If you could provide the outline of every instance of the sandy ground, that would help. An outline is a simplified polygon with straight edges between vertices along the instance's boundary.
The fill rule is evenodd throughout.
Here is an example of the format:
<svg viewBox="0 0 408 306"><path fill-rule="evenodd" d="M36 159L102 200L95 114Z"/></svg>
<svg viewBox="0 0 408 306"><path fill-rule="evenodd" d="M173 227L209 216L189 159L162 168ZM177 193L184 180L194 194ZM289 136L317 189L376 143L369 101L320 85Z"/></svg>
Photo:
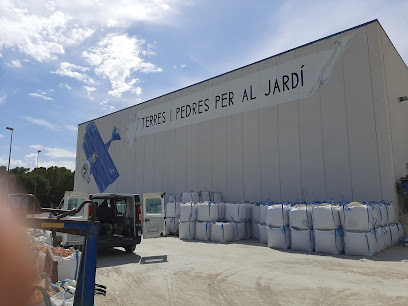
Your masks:
<svg viewBox="0 0 408 306"><path fill-rule="evenodd" d="M99 252L96 282L107 286L107 296L95 296L95 305L261 305L353 305L408 305L408 248L400 246L390 248L372 257L331 256L320 254L305 254L297 252L273 250L254 241L246 241L241 243L223 244L200 242L186 242L174 237L142 240L133 254L127 254L121 249L108 249Z"/></svg>

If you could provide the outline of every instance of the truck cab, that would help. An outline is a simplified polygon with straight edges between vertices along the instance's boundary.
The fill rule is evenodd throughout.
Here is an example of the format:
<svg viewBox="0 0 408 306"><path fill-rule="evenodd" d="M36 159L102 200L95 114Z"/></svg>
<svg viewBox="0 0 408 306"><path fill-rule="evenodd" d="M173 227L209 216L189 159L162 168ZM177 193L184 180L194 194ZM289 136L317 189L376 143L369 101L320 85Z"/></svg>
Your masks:
<svg viewBox="0 0 408 306"><path fill-rule="evenodd" d="M143 238L150 238L163 236L165 231L164 210L164 192L152 193L143 194L142 202L138 194L112 193L106 193L90 194L71 191L66 191L63 199L60 204L60 208L64 210L71 210L79 207L83 202L91 200L96 203L96 211L92 211L92 205L86 204L76 215L70 215L67 219L78 220L88 220L91 215L95 214L96 220L100 222L98 247L102 248L119 247L124 247L127 252L133 252L140 242L143 233ZM83 245L83 237L75 235L62 233L57 233L57 239L63 247L75 246L74 247Z"/></svg>

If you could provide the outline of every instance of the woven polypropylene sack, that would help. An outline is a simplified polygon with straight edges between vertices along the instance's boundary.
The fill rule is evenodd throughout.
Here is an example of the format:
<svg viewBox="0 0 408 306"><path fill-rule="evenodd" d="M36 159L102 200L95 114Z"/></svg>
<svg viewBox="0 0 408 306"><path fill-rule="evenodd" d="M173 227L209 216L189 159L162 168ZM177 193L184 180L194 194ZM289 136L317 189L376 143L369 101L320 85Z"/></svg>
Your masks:
<svg viewBox="0 0 408 306"><path fill-rule="evenodd" d="M267 236L267 232L266 230L268 226L265 224L258 224L259 232L259 242L262 244L267 244L268 241Z"/></svg>
<svg viewBox="0 0 408 306"><path fill-rule="evenodd" d="M246 220L248 221L253 219L251 219L252 217L252 204L248 203L243 204L245 205L246 209Z"/></svg>
<svg viewBox="0 0 408 306"><path fill-rule="evenodd" d="M210 241L211 239L211 227L213 223L213 222L208 221L202 222L197 221L196 224L196 228L195 239L197 240L206 241Z"/></svg>
<svg viewBox="0 0 408 306"><path fill-rule="evenodd" d="M330 254L339 254L343 253L343 240L341 232L339 229L333 230L324 230L314 229L315 252Z"/></svg>
<svg viewBox="0 0 408 306"><path fill-rule="evenodd" d="M179 222L179 238L185 240L194 240L195 238L196 222Z"/></svg>
<svg viewBox="0 0 408 306"><path fill-rule="evenodd" d="M267 241L268 247L272 248L283 249L289 249L291 244L290 235L290 231L288 227L277 228L269 227L268 225L267 230Z"/></svg>
<svg viewBox="0 0 408 306"><path fill-rule="evenodd" d="M361 232L354 232L344 231L344 242L345 254L348 255L370 256L374 255L377 251L377 247L376 242L375 235L373 231Z"/></svg>
<svg viewBox="0 0 408 306"><path fill-rule="evenodd" d="M234 238L234 240L243 240L247 239L247 232L246 223L244 222L233 222Z"/></svg>
<svg viewBox="0 0 408 306"><path fill-rule="evenodd" d="M388 224L388 217L387 210L386 206L382 203L381 203L377 205L379 209L380 215L380 225L383 226L387 226Z"/></svg>
<svg viewBox="0 0 408 306"><path fill-rule="evenodd" d="M391 246L392 244L391 232L389 227L388 225L386 226L382 226L380 227L383 233L384 241L384 247L386 248Z"/></svg>
<svg viewBox="0 0 408 306"><path fill-rule="evenodd" d="M286 228L289 224L289 221L288 206L287 206L283 204L276 204L278 205L273 205L268 207L267 212L267 217L266 221L269 226L274 227L281 227L286 226Z"/></svg>
<svg viewBox="0 0 408 306"><path fill-rule="evenodd" d="M206 203L201 203L197 204L197 221L217 221L219 218L218 204L213 203L209 202L204 202Z"/></svg>
<svg viewBox="0 0 408 306"><path fill-rule="evenodd" d="M267 215L267 211L269 206L267 205L260 205L259 208L259 223L262 224L266 224Z"/></svg>
<svg viewBox="0 0 408 306"><path fill-rule="evenodd" d="M191 222L195 222L197 218L197 206L191 202L190 203L182 204L180 206L180 221L182 222L186 222L190 221Z"/></svg>
<svg viewBox="0 0 408 306"><path fill-rule="evenodd" d="M381 217L381 213L379 205L372 205L373 209L374 208L373 212L373 216L374 228L381 226L382 219Z"/></svg>
<svg viewBox="0 0 408 306"><path fill-rule="evenodd" d="M222 202L222 196L220 192L214 192L212 193L211 194L211 202L218 203Z"/></svg>
<svg viewBox="0 0 408 306"><path fill-rule="evenodd" d="M244 222L247 220L246 213L246 208L245 204L225 203L225 211L224 218L226 221L233 222Z"/></svg>
<svg viewBox="0 0 408 306"><path fill-rule="evenodd" d="M176 194L175 195L175 201L178 202L182 202L182 194L180 193Z"/></svg>
<svg viewBox="0 0 408 306"><path fill-rule="evenodd" d="M299 229L312 229L313 227L312 214L312 206L303 204L299 204L294 206L290 207L289 214L289 224L291 227L295 227Z"/></svg>
<svg viewBox="0 0 408 306"><path fill-rule="evenodd" d="M385 206L387 210L388 223L397 223L398 221L397 208L395 204L393 203L389 203L391 204L385 204Z"/></svg>
<svg viewBox="0 0 408 306"><path fill-rule="evenodd" d="M381 227L377 227L379 228L374 229L377 246L377 252L380 252L385 249L385 241L383 229Z"/></svg>
<svg viewBox="0 0 408 306"><path fill-rule="evenodd" d="M252 237L252 223L248 221L246 223L245 221L246 234L246 238L244 239L251 239Z"/></svg>
<svg viewBox="0 0 408 306"><path fill-rule="evenodd" d="M224 220L225 218L225 203L221 202L217 203L216 203L218 207L218 220Z"/></svg>
<svg viewBox="0 0 408 306"><path fill-rule="evenodd" d="M290 228L291 242L291 249L301 251L309 252L313 252L314 250L314 237L313 230L306 230L296 229L292 227Z"/></svg>
<svg viewBox="0 0 408 306"><path fill-rule="evenodd" d="M251 218L253 223L259 223L260 219L260 206L255 204L250 204L252 205L251 208Z"/></svg>
<svg viewBox="0 0 408 306"><path fill-rule="evenodd" d="M371 205L362 204L358 202L352 202L349 204L341 206L340 213L340 218L342 226L346 231L356 231L360 232L369 231L374 229L374 224L373 211L374 211Z"/></svg>
<svg viewBox="0 0 408 306"><path fill-rule="evenodd" d="M252 223L251 226L252 232L252 236L251 234L252 239L260 240L259 239L259 223Z"/></svg>
<svg viewBox="0 0 408 306"><path fill-rule="evenodd" d="M169 218L181 217L180 216L180 204L182 203L172 202L168 202L170 203L166 203L165 208L165 216Z"/></svg>
<svg viewBox="0 0 408 306"><path fill-rule="evenodd" d="M208 191L201 191L200 194L200 202L207 202L211 201L211 193Z"/></svg>
<svg viewBox="0 0 408 306"><path fill-rule="evenodd" d="M166 236L169 234L178 234L179 230L179 218L166 218L165 225L165 234Z"/></svg>
<svg viewBox="0 0 408 306"><path fill-rule="evenodd" d="M234 234L233 223L217 222L211 226L211 241L218 242L223 242L221 243L229 242L234 240Z"/></svg>
<svg viewBox="0 0 408 306"><path fill-rule="evenodd" d="M399 241L402 236L402 232L403 230L401 225L397 223L393 223L389 225L389 227L391 234L391 243L392 245L396 245L399 244Z"/></svg>
<svg viewBox="0 0 408 306"><path fill-rule="evenodd" d="M322 205L313 205L312 210L313 228L321 230L332 230L337 229L341 226L340 221L339 211L339 207L334 205L328 204L324 204Z"/></svg>

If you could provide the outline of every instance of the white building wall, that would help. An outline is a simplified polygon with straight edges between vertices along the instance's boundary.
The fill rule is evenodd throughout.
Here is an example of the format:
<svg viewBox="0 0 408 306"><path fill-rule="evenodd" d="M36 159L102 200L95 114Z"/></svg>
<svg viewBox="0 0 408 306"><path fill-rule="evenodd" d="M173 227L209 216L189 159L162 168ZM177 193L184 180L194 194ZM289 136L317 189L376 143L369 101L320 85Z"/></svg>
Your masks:
<svg viewBox="0 0 408 306"><path fill-rule="evenodd" d="M395 140L407 139L408 127L404 115L407 111L408 104L398 104L396 94L404 95L404 86L396 84L395 78L408 78L405 67L393 48L387 45L388 41L379 24L375 22L265 60L143 104L94 120L104 141L109 141L114 124L120 130L122 140L112 142L109 152L120 174L119 178L104 191L141 193L163 191L170 193L194 190L221 191L226 201L293 201L298 197L304 200L340 200L343 193L346 199L363 201L393 199L395 178L404 172L408 145ZM135 120L136 111L180 99L188 100L192 96L203 99L211 92L212 97L231 91L237 93L252 86L257 98L247 102L247 111L237 112L230 109L221 109L225 116L201 122L192 121L187 125L137 137L133 148L125 142L128 125ZM335 40L353 34L351 43L336 63L327 84L322 85L309 97L301 99L299 88L293 93L299 98L292 101L264 107L258 107L271 98L265 96L265 79L270 68L285 69L280 64L328 50L333 50ZM74 190L92 192L99 192L92 178L88 184L77 171ZM78 171L86 158L81 147L86 123L79 126L78 136L77 165ZM243 103L238 95L233 103Z"/></svg>

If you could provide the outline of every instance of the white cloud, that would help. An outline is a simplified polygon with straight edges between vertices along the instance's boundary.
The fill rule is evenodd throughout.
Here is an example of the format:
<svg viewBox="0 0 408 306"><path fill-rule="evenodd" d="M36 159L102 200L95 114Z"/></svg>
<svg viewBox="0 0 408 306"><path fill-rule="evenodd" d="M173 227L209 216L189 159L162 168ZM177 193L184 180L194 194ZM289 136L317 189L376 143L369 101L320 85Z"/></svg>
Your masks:
<svg viewBox="0 0 408 306"><path fill-rule="evenodd" d="M43 146L41 145L31 145L30 148L32 148L36 150L42 150L43 148Z"/></svg>
<svg viewBox="0 0 408 306"><path fill-rule="evenodd" d="M22 65L20 61L18 60L13 60L10 62L5 64L8 65L9 67L16 68L22 68Z"/></svg>
<svg viewBox="0 0 408 306"><path fill-rule="evenodd" d="M179 66L182 68L184 68L188 66L184 64L183 64Z"/></svg>
<svg viewBox="0 0 408 306"><path fill-rule="evenodd" d="M3 138L5 136L1 134L0 133L0 138Z"/></svg>
<svg viewBox="0 0 408 306"><path fill-rule="evenodd" d="M142 47L146 42L135 37L130 37L126 34L122 35L108 34L94 47L87 51L83 52L83 57L87 60L88 64L95 67L94 72L98 75L109 80L111 85L111 89L108 94L115 97L121 97L124 92L131 92L137 95L141 95L142 91L141 87L136 85L141 81L133 76L134 72L150 73L151 72L159 72L163 70L148 62L142 58L144 51Z"/></svg>
<svg viewBox="0 0 408 306"><path fill-rule="evenodd" d="M44 100L53 100L53 98L45 96L44 94L32 93L28 93L29 96L40 98Z"/></svg>
<svg viewBox="0 0 408 306"><path fill-rule="evenodd" d="M59 148L55 148L45 147L44 149L43 147L44 153L44 155L48 156L52 158L74 158L76 157L76 153L65 149Z"/></svg>
<svg viewBox="0 0 408 306"><path fill-rule="evenodd" d="M109 18L107 21L106 25L108 28L115 27L119 24L118 23L116 20Z"/></svg>
<svg viewBox="0 0 408 306"><path fill-rule="evenodd" d="M88 71L89 71L89 68L81 66L80 66L66 62L62 62L58 70L51 72L62 76L66 76L70 77L87 84L95 84L95 81L87 74L83 72Z"/></svg>
<svg viewBox="0 0 408 306"><path fill-rule="evenodd" d="M40 158L39 165L40 167L44 167L47 168L55 166L58 167L64 167L72 171L76 170L75 169L75 161L59 160L55 160L43 161L42 162Z"/></svg>
<svg viewBox="0 0 408 306"><path fill-rule="evenodd" d="M67 125L65 125L65 129L66 129L73 132L77 132L78 130L77 126Z"/></svg>
<svg viewBox="0 0 408 306"><path fill-rule="evenodd" d="M5 103L8 96L6 95L8 94L3 94L1 95L0 96L0 105Z"/></svg>
<svg viewBox="0 0 408 306"><path fill-rule="evenodd" d="M55 126L48 122L42 119L30 117L31 116L23 116L22 118L36 125L37 125L52 129L55 129Z"/></svg>
<svg viewBox="0 0 408 306"><path fill-rule="evenodd" d="M60 83L58 86L61 88L65 88L71 90L72 88L72 87L65 83Z"/></svg>

